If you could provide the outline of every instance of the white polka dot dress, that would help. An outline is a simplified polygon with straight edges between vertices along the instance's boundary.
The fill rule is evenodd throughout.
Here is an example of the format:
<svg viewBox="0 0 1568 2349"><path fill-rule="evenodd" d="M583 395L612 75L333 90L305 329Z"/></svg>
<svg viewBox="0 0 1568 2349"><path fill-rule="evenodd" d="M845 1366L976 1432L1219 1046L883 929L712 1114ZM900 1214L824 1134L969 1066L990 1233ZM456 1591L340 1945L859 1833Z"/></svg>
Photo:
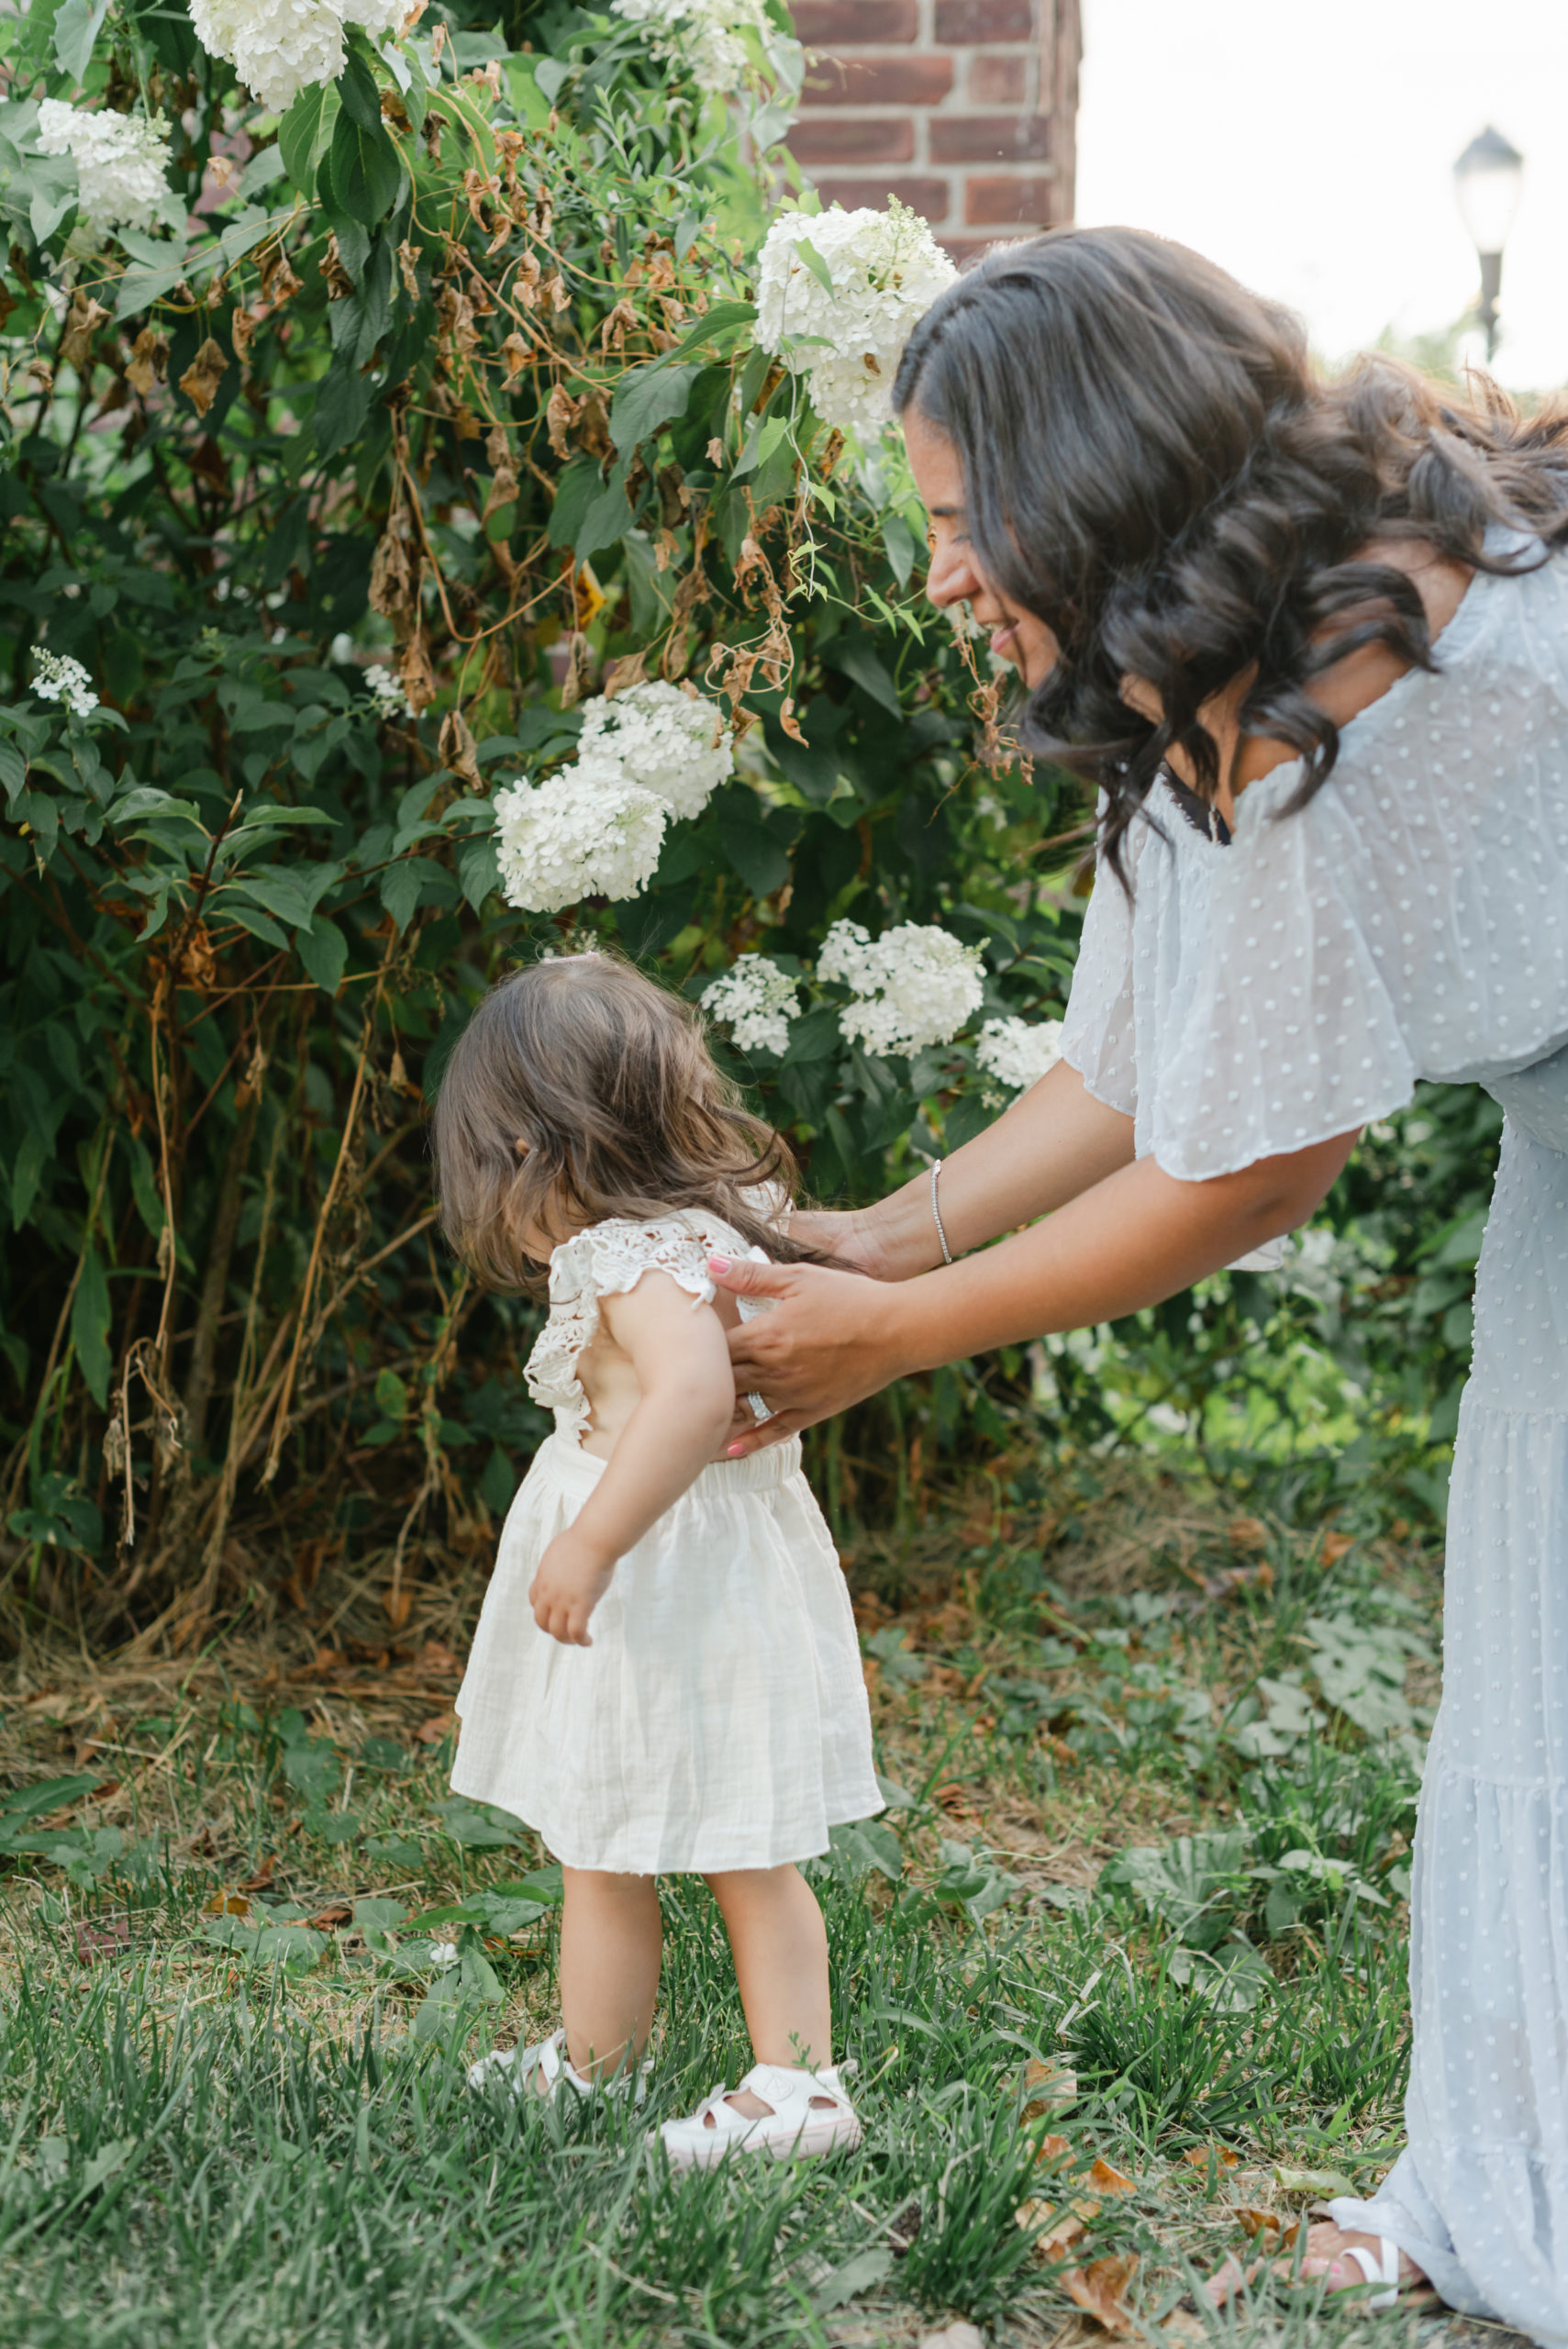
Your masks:
<svg viewBox="0 0 1568 2349"><path fill-rule="evenodd" d="M1335 2203L1338 2222L1390 2234L1458 2310L1503 2321L1553 2349L1568 2349L1568 562L1558 558L1518 578L1476 575L1438 647L1441 674L1411 673L1346 728L1333 777L1303 810L1284 814L1301 771L1281 767L1245 791L1229 847L1200 835L1165 792L1128 841L1133 905L1107 874L1092 899L1063 1045L1093 1092L1136 1119L1137 1147L1179 1178L1204 1179L1325 1140L1405 1105L1418 1078L1481 1082L1506 1109L1503 1157L1478 1277L1473 1370L1462 1409L1448 1529L1442 1702L1422 1786L1412 1905L1413 2069L1407 2102L1407 2148L1373 2201ZM1496 536L1488 548L1538 555L1529 540Z"/></svg>

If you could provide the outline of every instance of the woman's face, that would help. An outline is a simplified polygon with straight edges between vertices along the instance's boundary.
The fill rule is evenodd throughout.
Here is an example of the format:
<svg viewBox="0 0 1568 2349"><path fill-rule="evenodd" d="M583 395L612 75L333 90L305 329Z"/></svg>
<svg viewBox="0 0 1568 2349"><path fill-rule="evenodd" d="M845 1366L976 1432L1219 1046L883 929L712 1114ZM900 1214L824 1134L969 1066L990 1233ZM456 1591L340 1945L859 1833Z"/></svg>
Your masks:
<svg viewBox="0 0 1568 2349"><path fill-rule="evenodd" d="M1018 667L1027 685L1036 687L1055 664L1060 651L1053 632L1042 619L1011 607L980 572L967 532L962 468L955 447L911 406L902 420L914 478L928 512L930 560L927 584L928 597L940 608L967 600L976 620L990 630L993 653Z"/></svg>

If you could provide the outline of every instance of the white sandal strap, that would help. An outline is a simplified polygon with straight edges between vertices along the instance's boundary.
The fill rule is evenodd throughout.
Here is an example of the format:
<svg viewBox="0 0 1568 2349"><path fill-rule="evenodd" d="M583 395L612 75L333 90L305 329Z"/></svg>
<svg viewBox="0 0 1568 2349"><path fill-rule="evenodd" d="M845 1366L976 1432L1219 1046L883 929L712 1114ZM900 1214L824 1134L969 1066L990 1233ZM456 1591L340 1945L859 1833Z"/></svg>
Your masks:
<svg viewBox="0 0 1568 2349"><path fill-rule="evenodd" d="M1398 2298L1400 2252L1397 2245L1390 2237L1380 2236L1377 2254L1362 2245L1347 2246L1344 2255L1356 2262L1367 2284L1378 2284L1385 2288L1365 2302L1368 2310L1380 2311L1396 2305Z"/></svg>

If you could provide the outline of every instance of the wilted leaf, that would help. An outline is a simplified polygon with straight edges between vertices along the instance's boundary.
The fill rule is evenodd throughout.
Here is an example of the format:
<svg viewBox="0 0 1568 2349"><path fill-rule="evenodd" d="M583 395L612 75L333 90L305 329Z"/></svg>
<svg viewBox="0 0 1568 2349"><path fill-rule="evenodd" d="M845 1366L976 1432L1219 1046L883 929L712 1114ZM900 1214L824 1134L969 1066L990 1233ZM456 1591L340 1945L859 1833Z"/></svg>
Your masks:
<svg viewBox="0 0 1568 2349"><path fill-rule="evenodd" d="M203 1906L202 1913L206 1915L248 1917L251 1914L251 1903L242 1893L219 1891L213 1895Z"/></svg>
<svg viewBox="0 0 1568 2349"><path fill-rule="evenodd" d="M1062 2286L1072 2299L1107 2331L1118 2334L1130 2332L1135 2320L1123 2304L1123 2297L1140 2265L1137 2254L1111 2255L1092 2263L1086 2269L1071 2271L1062 2277Z"/></svg>
<svg viewBox="0 0 1568 2349"><path fill-rule="evenodd" d="M1299 2231L1299 2221L1288 2221L1282 2214L1258 2206L1235 2206L1233 2214L1243 2231L1251 2236L1262 2239L1261 2247L1270 2254L1293 2244Z"/></svg>
<svg viewBox="0 0 1568 2349"><path fill-rule="evenodd" d="M1095 2157L1088 2175L1088 2183L1100 2194L1106 2196L1118 2196L1131 2194L1137 2190L1133 2180L1122 2174L1101 2157Z"/></svg>
<svg viewBox="0 0 1568 2349"><path fill-rule="evenodd" d="M1181 2156L1183 2163L1207 2174L1212 2165L1216 2172L1221 2174L1240 2166L1240 2155L1230 2149L1222 2145L1216 2144L1211 2146L1188 2148Z"/></svg>
<svg viewBox="0 0 1568 2349"><path fill-rule="evenodd" d="M191 400L199 416L205 417L212 405L220 381L228 362L220 346L210 335L201 344L194 359L180 379L180 387Z"/></svg>

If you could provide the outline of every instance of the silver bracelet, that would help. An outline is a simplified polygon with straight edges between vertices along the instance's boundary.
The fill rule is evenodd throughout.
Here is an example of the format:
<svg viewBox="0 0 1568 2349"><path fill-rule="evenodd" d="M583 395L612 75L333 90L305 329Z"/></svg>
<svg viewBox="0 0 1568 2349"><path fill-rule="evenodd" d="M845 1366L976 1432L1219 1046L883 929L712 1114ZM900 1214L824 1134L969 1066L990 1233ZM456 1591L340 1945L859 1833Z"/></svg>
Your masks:
<svg viewBox="0 0 1568 2349"><path fill-rule="evenodd" d="M938 1180L943 1163L940 1158L932 1162L930 1173L930 1206L944 1264L951 1265L954 1260L948 1244L940 1208L938 1195Z"/></svg>

